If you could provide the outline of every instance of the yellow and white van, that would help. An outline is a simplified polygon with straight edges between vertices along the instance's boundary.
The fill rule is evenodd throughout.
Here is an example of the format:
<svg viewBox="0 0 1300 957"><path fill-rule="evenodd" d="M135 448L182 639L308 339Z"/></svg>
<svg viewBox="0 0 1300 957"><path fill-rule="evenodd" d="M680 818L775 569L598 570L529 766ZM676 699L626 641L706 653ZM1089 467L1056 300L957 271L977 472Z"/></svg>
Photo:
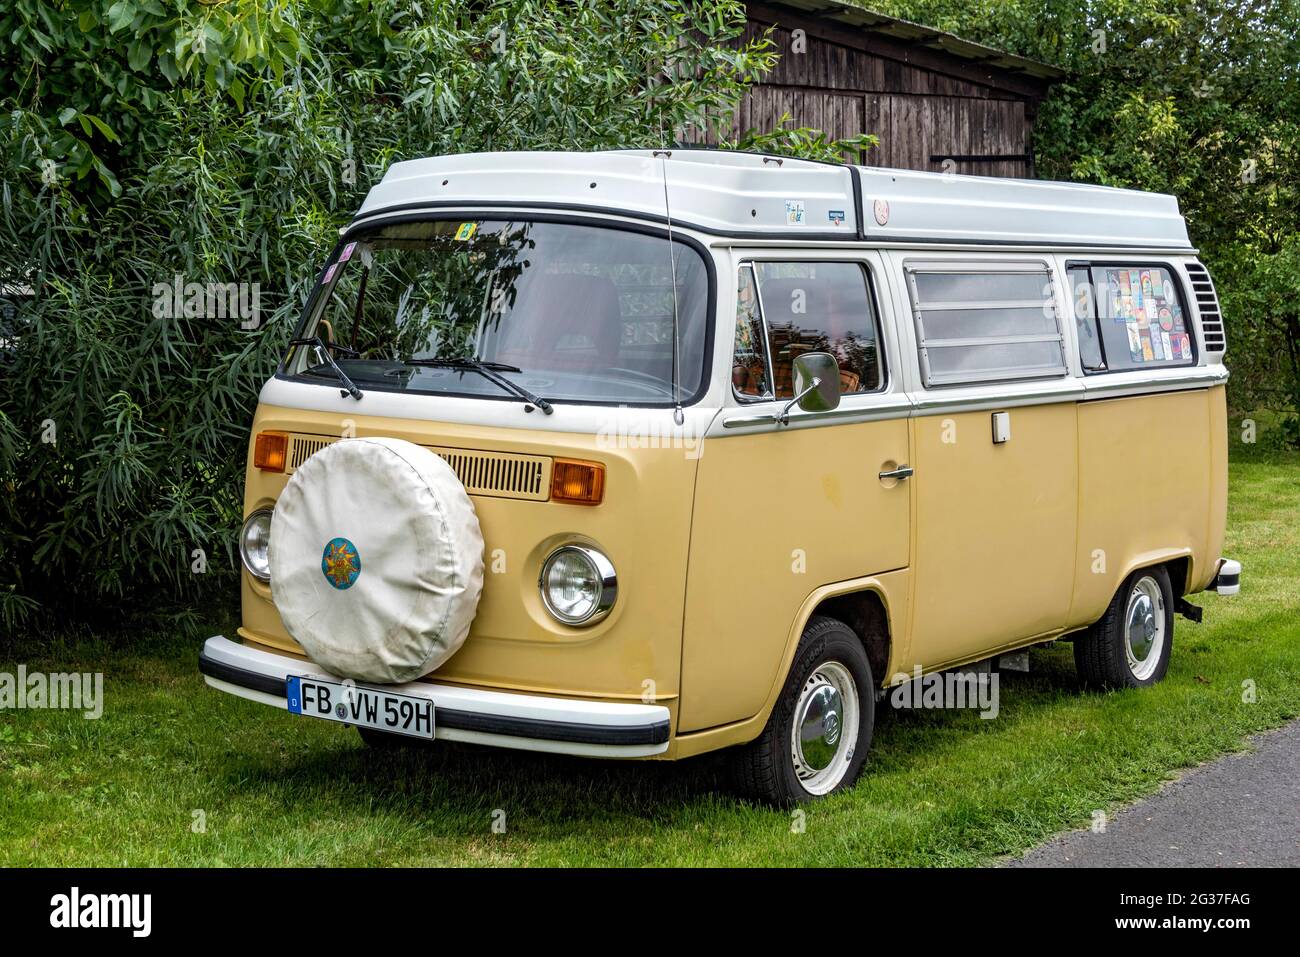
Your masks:
<svg viewBox="0 0 1300 957"><path fill-rule="evenodd" d="M209 686L293 712L357 725L372 744L402 735L596 756L673 759L733 747L742 784L757 797L788 804L851 785L866 759L878 700L894 682L1069 638L1084 684L1129 689L1160 681L1169 665L1175 612L1199 616L1185 596L1207 589L1236 592L1240 565L1222 558L1227 482L1224 331L1213 287L1172 197L1070 184L927 174L700 150L461 155L397 163L372 191L327 260L278 371L262 390L249 445L242 540L242 628L206 641L199 664Z"/></svg>

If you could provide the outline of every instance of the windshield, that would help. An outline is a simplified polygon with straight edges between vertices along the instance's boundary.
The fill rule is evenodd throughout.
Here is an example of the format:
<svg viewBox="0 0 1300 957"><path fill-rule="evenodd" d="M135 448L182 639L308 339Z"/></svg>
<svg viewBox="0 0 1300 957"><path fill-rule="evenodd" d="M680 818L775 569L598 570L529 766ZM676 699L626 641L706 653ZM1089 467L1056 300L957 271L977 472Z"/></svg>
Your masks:
<svg viewBox="0 0 1300 957"><path fill-rule="evenodd" d="M699 393L704 371L709 279L705 258L684 241L624 229L541 221L479 219L424 221L387 225L344 245L326 271L317 304L299 336L327 343L338 368L327 362L320 346L296 346L285 365L288 374L337 385L340 370L363 390L369 388L514 399L520 397L494 379L502 378L544 400L669 405L673 403L673 278L677 288L679 393L684 403ZM469 363L439 364L448 359L481 360L488 372Z"/></svg>

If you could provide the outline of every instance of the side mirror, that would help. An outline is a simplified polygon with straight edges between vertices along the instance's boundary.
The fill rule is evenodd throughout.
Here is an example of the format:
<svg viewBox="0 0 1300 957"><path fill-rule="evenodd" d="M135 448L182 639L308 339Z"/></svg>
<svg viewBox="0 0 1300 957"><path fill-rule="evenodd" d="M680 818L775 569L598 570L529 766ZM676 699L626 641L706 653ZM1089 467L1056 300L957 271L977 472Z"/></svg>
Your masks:
<svg viewBox="0 0 1300 957"><path fill-rule="evenodd" d="M782 424L788 424L790 408L796 404L804 412L823 412L835 410L840 402L840 376L837 361L831 354L824 352L812 352L796 355L793 360L793 371L794 397L782 409L780 420Z"/></svg>

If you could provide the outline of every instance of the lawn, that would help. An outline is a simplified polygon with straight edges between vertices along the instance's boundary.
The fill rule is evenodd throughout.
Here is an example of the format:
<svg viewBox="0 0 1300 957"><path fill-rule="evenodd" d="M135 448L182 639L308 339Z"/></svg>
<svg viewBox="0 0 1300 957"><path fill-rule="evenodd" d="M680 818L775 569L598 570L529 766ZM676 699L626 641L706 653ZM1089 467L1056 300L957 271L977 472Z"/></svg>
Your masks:
<svg viewBox="0 0 1300 957"><path fill-rule="evenodd" d="M395 752L367 751L351 728L298 718L206 689L195 669L199 639L160 628L125 637L68 638L56 645L0 650L0 670L104 671L106 708L99 721L60 711L0 711L0 865L586 865L972 865L1022 851L1057 832L1089 823L1092 814L1149 793L1180 770L1242 746L1243 738L1300 714L1300 455L1258 453L1232 461L1227 553L1244 563L1243 592L1231 600L1203 594L1204 625L1178 619L1172 665L1166 682L1145 691L1092 695L1077 694L1069 645L1033 651L1031 673L1003 675L999 719L982 721L975 712L890 712L884 708L870 762L857 787L796 815L741 803L719 788L719 763L710 757L682 763L609 763L439 745ZM1254 682L1256 701L1243 702L1243 682Z"/></svg>

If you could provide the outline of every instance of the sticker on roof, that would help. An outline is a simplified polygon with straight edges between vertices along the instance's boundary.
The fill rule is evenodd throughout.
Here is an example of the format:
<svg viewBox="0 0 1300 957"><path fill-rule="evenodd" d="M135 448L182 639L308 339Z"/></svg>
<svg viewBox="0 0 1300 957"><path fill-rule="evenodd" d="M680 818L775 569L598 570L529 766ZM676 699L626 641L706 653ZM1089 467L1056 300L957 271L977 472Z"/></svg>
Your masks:
<svg viewBox="0 0 1300 957"><path fill-rule="evenodd" d="M805 224L805 204L803 200L785 200L786 220L786 224L792 226L801 226Z"/></svg>

